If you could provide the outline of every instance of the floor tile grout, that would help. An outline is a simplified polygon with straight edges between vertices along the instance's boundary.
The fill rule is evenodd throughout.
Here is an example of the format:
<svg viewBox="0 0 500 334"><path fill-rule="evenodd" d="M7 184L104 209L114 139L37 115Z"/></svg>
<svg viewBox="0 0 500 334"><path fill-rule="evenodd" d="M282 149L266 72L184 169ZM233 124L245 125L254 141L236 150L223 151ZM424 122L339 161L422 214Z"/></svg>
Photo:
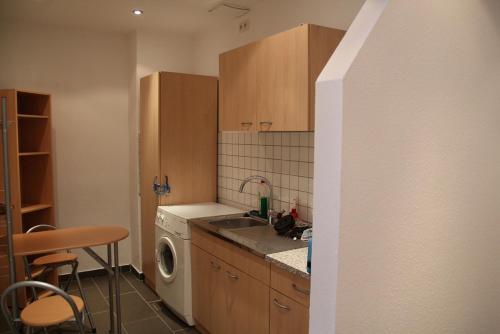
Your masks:
<svg viewBox="0 0 500 334"><path fill-rule="evenodd" d="M150 309L154 312L161 322L163 322L168 329L172 332L175 332L168 324L159 314L157 310L153 307L152 308L151 304L147 301L145 299L139 292L131 282L123 275L123 277L132 287L132 289L134 289L142 300L147 304Z"/></svg>
<svg viewBox="0 0 500 334"><path fill-rule="evenodd" d="M110 306L108 299L105 297L103 292L95 280L94 277L90 277L90 278L94 284L98 291L101 295L104 300L104 301L108 306L108 310L107 310L109 313L109 304ZM122 328L125 333L128 334L128 332L125 327L122 321ZM114 315L116 318L116 313L114 308L113 311ZM110 326L111 326L111 324L107 324ZM105 310L104 312L106 312Z"/></svg>
<svg viewBox="0 0 500 334"><path fill-rule="evenodd" d="M126 292L120 293L120 296L128 295L130 294L139 293L135 291L128 291ZM109 300L109 296L103 298L105 298L105 299Z"/></svg>
<svg viewBox="0 0 500 334"><path fill-rule="evenodd" d="M146 320L150 320L158 318L158 317L156 314L153 316L140 319L132 320L134 321L127 322L127 325L138 323Z"/></svg>

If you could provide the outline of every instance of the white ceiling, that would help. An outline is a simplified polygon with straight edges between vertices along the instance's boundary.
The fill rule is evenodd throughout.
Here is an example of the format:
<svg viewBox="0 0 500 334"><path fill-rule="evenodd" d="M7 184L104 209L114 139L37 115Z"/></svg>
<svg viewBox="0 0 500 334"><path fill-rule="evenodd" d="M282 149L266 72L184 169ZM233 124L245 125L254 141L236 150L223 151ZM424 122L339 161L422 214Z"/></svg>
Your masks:
<svg viewBox="0 0 500 334"><path fill-rule="evenodd" d="M97 30L120 32L127 32L137 30L151 30L167 32L186 33L193 34L225 20L234 20L238 12L233 10L223 9L218 10L213 13L207 11L219 2L218 0L0 0L0 20L7 21L24 21ZM261 0L230 0L230 2L250 7ZM141 16L135 16L130 12L135 8L141 8L145 13Z"/></svg>

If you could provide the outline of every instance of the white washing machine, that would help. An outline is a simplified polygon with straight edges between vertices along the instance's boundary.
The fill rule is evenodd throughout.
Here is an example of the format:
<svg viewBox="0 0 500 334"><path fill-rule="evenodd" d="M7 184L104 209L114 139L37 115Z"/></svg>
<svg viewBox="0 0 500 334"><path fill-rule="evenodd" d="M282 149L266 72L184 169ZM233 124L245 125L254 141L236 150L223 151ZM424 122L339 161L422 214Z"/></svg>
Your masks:
<svg viewBox="0 0 500 334"><path fill-rule="evenodd" d="M167 306L190 325L194 325L192 314L191 266L191 252L190 243L191 235L188 222L192 219L225 216L244 213L242 210L216 203L199 203L195 204L168 206L159 206L157 210L155 234L156 238L156 292Z"/></svg>

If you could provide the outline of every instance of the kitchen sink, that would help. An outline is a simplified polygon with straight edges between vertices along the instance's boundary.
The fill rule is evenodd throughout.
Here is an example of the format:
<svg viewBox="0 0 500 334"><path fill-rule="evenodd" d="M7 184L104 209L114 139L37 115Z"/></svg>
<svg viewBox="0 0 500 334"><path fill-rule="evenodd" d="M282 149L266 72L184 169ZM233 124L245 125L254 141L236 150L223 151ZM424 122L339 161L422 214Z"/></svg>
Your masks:
<svg viewBox="0 0 500 334"><path fill-rule="evenodd" d="M266 226L268 222L250 217L240 217L238 218L223 219L219 220L210 222L210 224L216 227L221 228L232 229L249 227L258 226Z"/></svg>

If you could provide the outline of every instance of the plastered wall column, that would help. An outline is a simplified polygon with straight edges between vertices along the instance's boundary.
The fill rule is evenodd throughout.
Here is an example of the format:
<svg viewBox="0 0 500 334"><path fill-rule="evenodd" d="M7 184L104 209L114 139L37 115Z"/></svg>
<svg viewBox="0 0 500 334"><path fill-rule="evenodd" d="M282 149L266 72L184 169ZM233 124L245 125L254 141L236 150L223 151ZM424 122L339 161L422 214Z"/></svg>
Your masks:
<svg viewBox="0 0 500 334"><path fill-rule="evenodd" d="M500 140L500 4L497 0L443 1L422 0L418 1L392 0L389 4L352 65L344 81L342 133L341 198L336 328L340 334L416 333L463 334L500 332L500 263L497 258L500 253L500 156L497 151Z"/></svg>

